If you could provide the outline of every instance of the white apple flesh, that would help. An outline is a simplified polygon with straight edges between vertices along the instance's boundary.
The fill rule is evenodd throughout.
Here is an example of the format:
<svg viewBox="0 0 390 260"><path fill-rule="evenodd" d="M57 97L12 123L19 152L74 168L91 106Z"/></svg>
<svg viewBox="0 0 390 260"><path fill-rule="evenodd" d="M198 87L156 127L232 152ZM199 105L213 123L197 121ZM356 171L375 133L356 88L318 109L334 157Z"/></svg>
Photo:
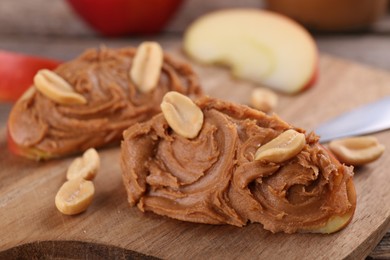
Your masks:
<svg viewBox="0 0 390 260"><path fill-rule="evenodd" d="M349 213L342 216L336 216L328 220L328 221L324 227L313 229L308 232L313 233L330 234L336 232L340 230L346 226L351 220L353 215L353 213Z"/></svg>
<svg viewBox="0 0 390 260"><path fill-rule="evenodd" d="M201 62L211 64L222 64L231 67L233 74L237 77L253 81L285 93L295 93L308 87L317 73L318 53L316 45L310 34L301 26L287 17L267 11L252 9L229 9L211 13L201 17L190 26L184 35L184 49L189 56Z"/></svg>
<svg viewBox="0 0 390 260"><path fill-rule="evenodd" d="M351 207L349 211L342 215L335 215L332 217L328 219L328 220L324 225L315 227L309 227L305 229L300 230L300 232L318 233L325 234L330 234L338 231L342 229L348 225L352 219L356 208L356 192L352 179L350 179L346 184L347 193L348 199L351 203Z"/></svg>

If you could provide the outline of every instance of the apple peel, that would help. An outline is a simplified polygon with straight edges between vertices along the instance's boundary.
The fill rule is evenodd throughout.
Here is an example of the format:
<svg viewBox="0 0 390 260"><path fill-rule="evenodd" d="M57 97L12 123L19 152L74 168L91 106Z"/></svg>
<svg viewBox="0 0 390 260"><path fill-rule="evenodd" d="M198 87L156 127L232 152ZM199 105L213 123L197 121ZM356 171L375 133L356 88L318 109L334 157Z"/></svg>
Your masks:
<svg viewBox="0 0 390 260"><path fill-rule="evenodd" d="M230 67L233 75L239 78L246 79L269 87L281 92L292 94L308 88L314 84L318 73L318 53L315 41L303 27L294 21L284 16L272 12L253 9L229 9L210 13L199 18L187 29L184 38L184 51L192 58L202 63L211 64L221 64Z"/></svg>

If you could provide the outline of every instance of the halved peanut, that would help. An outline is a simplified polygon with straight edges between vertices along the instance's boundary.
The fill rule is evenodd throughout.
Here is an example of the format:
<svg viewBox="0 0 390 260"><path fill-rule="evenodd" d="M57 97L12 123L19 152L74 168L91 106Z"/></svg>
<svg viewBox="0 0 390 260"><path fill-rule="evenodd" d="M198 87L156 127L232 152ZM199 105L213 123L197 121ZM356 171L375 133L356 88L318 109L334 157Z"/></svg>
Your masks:
<svg viewBox="0 0 390 260"><path fill-rule="evenodd" d="M266 113L272 110L276 107L278 100L278 96L272 91L268 89L264 88L257 88L252 91L250 103L252 107Z"/></svg>
<svg viewBox="0 0 390 260"><path fill-rule="evenodd" d="M66 176L68 180L74 179L80 177L84 178L86 180L93 180L95 177L100 166L100 160L99 155L95 149L91 148L84 152L83 157L79 157L74 160L69 167Z"/></svg>
<svg viewBox="0 0 390 260"><path fill-rule="evenodd" d="M19 101L27 100L28 99L32 97L36 91L35 87L33 86L30 87L22 94L18 100Z"/></svg>
<svg viewBox="0 0 390 260"><path fill-rule="evenodd" d="M379 144L378 140L373 136L363 136L359 137L347 138L335 140L329 143L329 148L339 161L346 164L351 165L357 166L366 164L376 160L382 155L385 149L383 145Z"/></svg>
<svg viewBox="0 0 390 260"><path fill-rule="evenodd" d="M166 93L161 104L161 108L165 118L172 129L178 134L184 137L189 138L193 138L197 136L200 131L202 127L204 118L202 110L189 98L177 92L172 91L167 93Z"/></svg>
<svg viewBox="0 0 390 260"><path fill-rule="evenodd" d="M85 97L75 92L71 85L61 77L57 74L52 71L45 69L39 71L34 77L34 84L37 89L44 95L55 102L66 105L75 104L87 104Z"/></svg>
<svg viewBox="0 0 390 260"><path fill-rule="evenodd" d="M280 134L278 137L277 137L269 142L261 146L256 152L255 156L255 160L263 160L271 162L280 163L289 159L295 156L302 150L306 143L306 139L304 134L298 132L292 129L290 129Z"/></svg>
<svg viewBox="0 0 390 260"><path fill-rule="evenodd" d="M75 179L70 180L64 183L59 190L55 198L55 204L58 210L64 214L68 215L72 215L80 213L86 210L91 203L94 195L94 185L92 181L87 181L80 177Z"/></svg>
<svg viewBox="0 0 390 260"><path fill-rule="evenodd" d="M154 42L143 42L137 49L130 72L130 76L132 80L135 84L139 91L143 93L149 92L156 87L160 77L163 60L163 51L161 47L158 43Z"/></svg>

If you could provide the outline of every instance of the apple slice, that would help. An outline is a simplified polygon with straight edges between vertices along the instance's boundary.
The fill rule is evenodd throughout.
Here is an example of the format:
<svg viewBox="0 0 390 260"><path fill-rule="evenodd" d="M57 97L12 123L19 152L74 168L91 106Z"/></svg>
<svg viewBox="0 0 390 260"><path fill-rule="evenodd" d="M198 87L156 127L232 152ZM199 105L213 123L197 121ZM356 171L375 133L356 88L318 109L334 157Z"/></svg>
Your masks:
<svg viewBox="0 0 390 260"><path fill-rule="evenodd" d="M295 93L307 88L314 83L318 72L318 53L316 45L310 34L301 26L289 18L272 12L253 9L229 9L211 13L201 17L192 24L187 30L184 37L184 49L189 56L201 62L211 64L222 64L230 67L234 76L253 81L285 93Z"/></svg>

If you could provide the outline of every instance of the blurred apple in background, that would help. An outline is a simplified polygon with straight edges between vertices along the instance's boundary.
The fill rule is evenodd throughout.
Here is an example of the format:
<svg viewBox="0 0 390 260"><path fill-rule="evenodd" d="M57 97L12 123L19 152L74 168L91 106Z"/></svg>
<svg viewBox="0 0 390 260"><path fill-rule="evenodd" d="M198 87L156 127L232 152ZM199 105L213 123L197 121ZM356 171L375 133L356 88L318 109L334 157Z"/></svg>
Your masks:
<svg viewBox="0 0 390 260"><path fill-rule="evenodd" d="M105 36L121 36L131 34L145 34L156 33L162 30L179 7L184 0L68 0L68 2L79 15L98 32Z"/></svg>

